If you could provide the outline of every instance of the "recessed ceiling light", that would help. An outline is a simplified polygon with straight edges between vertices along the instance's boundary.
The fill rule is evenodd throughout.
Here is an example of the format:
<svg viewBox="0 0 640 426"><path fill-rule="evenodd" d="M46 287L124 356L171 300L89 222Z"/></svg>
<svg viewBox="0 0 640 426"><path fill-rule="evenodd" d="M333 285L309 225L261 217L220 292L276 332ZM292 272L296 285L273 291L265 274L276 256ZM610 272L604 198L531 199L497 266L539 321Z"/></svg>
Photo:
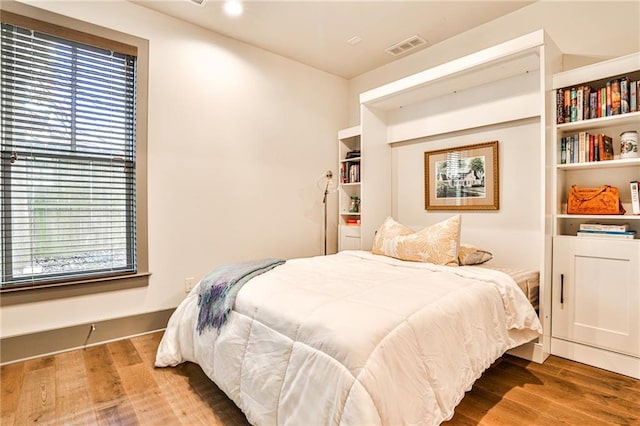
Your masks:
<svg viewBox="0 0 640 426"><path fill-rule="evenodd" d="M229 0L224 2L224 10L227 15L234 16L240 16L243 12L243 6L241 2L237 0Z"/></svg>

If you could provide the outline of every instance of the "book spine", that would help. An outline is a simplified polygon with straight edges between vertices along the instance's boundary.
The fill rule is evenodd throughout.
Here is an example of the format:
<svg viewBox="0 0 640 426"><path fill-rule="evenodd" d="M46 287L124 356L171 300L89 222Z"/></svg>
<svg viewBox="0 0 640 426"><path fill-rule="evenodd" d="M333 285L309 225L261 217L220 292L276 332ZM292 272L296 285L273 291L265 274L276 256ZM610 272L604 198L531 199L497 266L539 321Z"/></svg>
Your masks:
<svg viewBox="0 0 640 426"><path fill-rule="evenodd" d="M583 88L583 111L582 120L586 120L590 118L590 98L591 90L592 90L590 86L585 85Z"/></svg>
<svg viewBox="0 0 640 426"><path fill-rule="evenodd" d="M604 154L603 149L604 151L603 142L603 134L598 134L596 140L598 147L598 160L600 161L604 159Z"/></svg>
<svg viewBox="0 0 640 426"><path fill-rule="evenodd" d="M580 121L584 119L584 86L581 86L577 88L576 93L576 121Z"/></svg>
<svg viewBox="0 0 640 426"><path fill-rule="evenodd" d="M620 81L620 113L623 114L630 112L629 99L629 81L627 77L623 77Z"/></svg>
<svg viewBox="0 0 640 426"><path fill-rule="evenodd" d="M631 200L632 210L632 214L636 215L640 215L640 192L639 185L638 181L631 181L630 184Z"/></svg>
<svg viewBox="0 0 640 426"><path fill-rule="evenodd" d="M587 134L588 138L588 142L589 152L588 161L591 162L595 161L595 140L594 135L590 134Z"/></svg>
<svg viewBox="0 0 640 426"><path fill-rule="evenodd" d="M598 92L594 91L590 93L590 105L589 112L590 110L589 118L592 119L597 118L598 104Z"/></svg>
<svg viewBox="0 0 640 426"><path fill-rule="evenodd" d="M604 233L595 232L581 231L577 231L577 237L594 237L599 238L630 239L634 239L636 234L614 233L610 233L602 232Z"/></svg>
<svg viewBox="0 0 640 426"><path fill-rule="evenodd" d="M556 93L556 110L557 124L561 124L564 123L564 89L558 89Z"/></svg>
<svg viewBox="0 0 640 426"><path fill-rule="evenodd" d="M566 164L567 160L566 139L566 137L562 137L561 139L560 154L560 164Z"/></svg>
<svg viewBox="0 0 640 426"><path fill-rule="evenodd" d="M602 137L602 144L603 146L601 160L613 160L614 156L613 146L613 142L611 137L603 134Z"/></svg>
<svg viewBox="0 0 640 426"><path fill-rule="evenodd" d="M623 232L628 232L628 224L615 225L611 224L589 223L581 223L579 229L581 231L600 231Z"/></svg>
<svg viewBox="0 0 640 426"><path fill-rule="evenodd" d="M571 112L571 89L565 87L564 92L564 104L563 102L564 110L564 122L566 123L570 122Z"/></svg>
<svg viewBox="0 0 640 426"><path fill-rule="evenodd" d="M620 83L620 79L613 79L611 86L611 115L617 115L621 113L621 100Z"/></svg>
<svg viewBox="0 0 640 426"><path fill-rule="evenodd" d="M602 115L605 116L611 116L612 114L612 88L611 86L612 82L607 80L606 85L606 113Z"/></svg>
<svg viewBox="0 0 640 426"><path fill-rule="evenodd" d="M638 94L637 96L638 81L632 81L630 84L630 112L634 112L638 111Z"/></svg>
<svg viewBox="0 0 640 426"><path fill-rule="evenodd" d="M577 121L577 88L573 86L570 90L570 101L571 99L570 108L570 121L573 122Z"/></svg>
<svg viewBox="0 0 640 426"><path fill-rule="evenodd" d="M586 162L586 132L579 132L578 137L578 163L582 163Z"/></svg>
<svg viewBox="0 0 640 426"><path fill-rule="evenodd" d="M353 163L351 162L346 162L345 165L346 165L345 178L345 183L353 183L352 176L352 167Z"/></svg>
<svg viewBox="0 0 640 426"><path fill-rule="evenodd" d="M567 144L566 150L567 148L567 163L571 164L572 163L574 162L574 154L573 156L574 151L573 136L568 136L567 139L566 146Z"/></svg>

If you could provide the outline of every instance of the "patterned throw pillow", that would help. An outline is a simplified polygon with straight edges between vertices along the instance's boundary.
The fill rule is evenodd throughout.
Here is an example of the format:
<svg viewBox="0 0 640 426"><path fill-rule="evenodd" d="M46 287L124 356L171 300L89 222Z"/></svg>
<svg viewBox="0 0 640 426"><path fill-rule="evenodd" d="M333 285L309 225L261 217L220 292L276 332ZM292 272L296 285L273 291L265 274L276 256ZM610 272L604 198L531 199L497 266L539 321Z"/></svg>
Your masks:
<svg viewBox="0 0 640 426"><path fill-rule="evenodd" d="M457 215L448 219L425 228L415 233L409 228L397 222L391 217L387 218L377 231L372 249L373 253L410 261L427 262L441 265L458 266L459 237L461 222L461 216Z"/></svg>
<svg viewBox="0 0 640 426"><path fill-rule="evenodd" d="M472 245L466 244L460 244L458 257L460 265L474 265L481 264L487 262L492 259L493 256L491 252L485 250Z"/></svg>

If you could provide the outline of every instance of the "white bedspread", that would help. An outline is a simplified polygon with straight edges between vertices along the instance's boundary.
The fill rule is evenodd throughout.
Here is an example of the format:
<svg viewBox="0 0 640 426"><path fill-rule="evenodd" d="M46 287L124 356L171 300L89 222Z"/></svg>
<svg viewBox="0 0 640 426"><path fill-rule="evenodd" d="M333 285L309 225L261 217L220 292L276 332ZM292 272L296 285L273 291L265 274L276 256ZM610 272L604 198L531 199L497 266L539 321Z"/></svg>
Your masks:
<svg viewBox="0 0 640 426"><path fill-rule="evenodd" d="M358 425L437 424L452 417L454 408L486 368L507 350L538 337L542 329L536 313L522 292L508 275L497 271L473 267L450 267L402 261L361 251L345 251L334 255L295 259L249 281L239 292L234 309L219 335L214 329L198 335L195 327L197 316L197 286L183 301L171 318L157 353L156 366L172 366L185 361L197 362L209 377L241 408L251 423L258 425L292 424L297 425L343 424Z"/></svg>

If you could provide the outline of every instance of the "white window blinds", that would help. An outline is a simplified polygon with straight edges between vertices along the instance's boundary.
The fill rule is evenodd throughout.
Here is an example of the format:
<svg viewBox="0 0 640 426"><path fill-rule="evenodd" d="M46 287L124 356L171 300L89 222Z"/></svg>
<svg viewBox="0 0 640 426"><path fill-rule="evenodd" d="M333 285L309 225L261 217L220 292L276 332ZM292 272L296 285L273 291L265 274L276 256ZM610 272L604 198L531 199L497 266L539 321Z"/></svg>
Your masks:
<svg viewBox="0 0 640 426"><path fill-rule="evenodd" d="M1 40L1 154L0 171L2 242L2 289L136 272L135 209L135 107L136 57L2 22Z"/></svg>

